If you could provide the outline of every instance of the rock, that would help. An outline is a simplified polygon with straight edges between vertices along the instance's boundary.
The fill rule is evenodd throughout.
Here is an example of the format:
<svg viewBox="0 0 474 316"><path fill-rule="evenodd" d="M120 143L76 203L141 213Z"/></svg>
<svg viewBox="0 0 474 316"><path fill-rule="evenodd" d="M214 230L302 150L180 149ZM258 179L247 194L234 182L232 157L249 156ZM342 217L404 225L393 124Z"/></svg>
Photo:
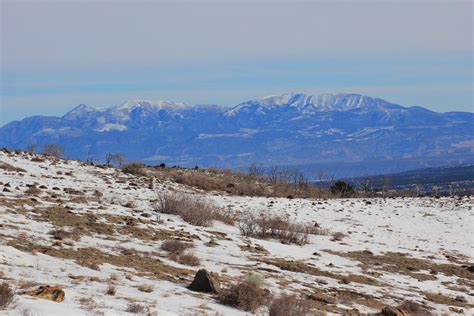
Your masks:
<svg viewBox="0 0 474 316"><path fill-rule="evenodd" d="M217 274L211 273L204 269L200 269L196 274L194 279L188 288L193 291L211 293L218 293L220 289L220 284Z"/></svg>
<svg viewBox="0 0 474 316"><path fill-rule="evenodd" d="M381 312L376 315L383 316L413 316L412 314L407 311L403 309L392 307L386 306L388 307L384 307Z"/></svg>
<svg viewBox="0 0 474 316"><path fill-rule="evenodd" d="M57 286L51 286L47 285L45 286L41 286L37 289L26 293L24 294L30 295L34 297L53 301L58 303L63 301L65 297L65 293L61 287Z"/></svg>
<svg viewBox="0 0 474 316"><path fill-rule="evenodd" d="M469 272L474 273L474 265L470 265L467 269Z"/></svg>

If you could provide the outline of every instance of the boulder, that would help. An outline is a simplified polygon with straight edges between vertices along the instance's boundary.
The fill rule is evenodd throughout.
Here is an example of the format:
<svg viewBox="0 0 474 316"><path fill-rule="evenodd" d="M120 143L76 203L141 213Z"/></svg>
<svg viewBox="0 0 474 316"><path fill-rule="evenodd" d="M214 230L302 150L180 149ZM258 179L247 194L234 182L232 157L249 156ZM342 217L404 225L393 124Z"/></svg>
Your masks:
<svg viewBox="0 0 474 316"><path fill-rule="evenodd" d="M41 286L35 290L30 291L26 293L24 293L34 297L53 301L58 303L63 301L65 297L65 293L61 287L57 286L53 286L45 285L46 286Z"/></svg>
<svg viewBox="0 0 474 316"><path fill-rule="evenodd" d="M211 273L204 269L200 269L196 274L193 281L188 287L190 290L199 292L212 293L218 293L220 289L220 284L217 274Z"/></svg>

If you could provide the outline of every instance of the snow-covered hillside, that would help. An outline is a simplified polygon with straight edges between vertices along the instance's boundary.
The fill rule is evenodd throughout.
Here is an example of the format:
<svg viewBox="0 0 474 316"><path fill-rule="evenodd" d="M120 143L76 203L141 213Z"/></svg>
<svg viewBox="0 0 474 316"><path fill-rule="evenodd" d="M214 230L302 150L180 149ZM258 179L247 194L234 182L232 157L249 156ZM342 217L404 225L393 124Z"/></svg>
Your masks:
<svg viewBox="0 0 474 316"><path fill-rule="evenodd" d="M469 197L318 200L233 196L217 192L204 192L162 179L156 169L145 176L126 174L114 168L91 166L78 161L57 159L21 152L0 151L0 283L6 281L16 292L16 301L0 315L89 315L93 314L120 315L132 314L132 303L144 306L142 312L160 315L244 315L248 312L220 304L214 294L196 293L187 288L198 269L204 268L218 275L223 289L254 273L264 280L260 286L269 290L273 297L289 292L310 300L321 313L338 314L376 313L386 305L395 306L408 299L421 304L435 314L474 314L474 250L473 245L474 217L473 200ZM320 228L320 234L309 234L309 243L303 245L285 244L273 239L243 237L238 224L250 214L262 214L288 216L292 221ZM214 220L209 227L193 226L176 215L155 212L158 197L165 192L178 192L199 197L237 217L234 226ZM193 245L186 251L198 258L198 264L190 266L184 261L180 262L161 247L168 240L179 240ZM21 294L40 285L58 285L64 290L65 300L58 303ZM264 315L268 313L268 307L262 306L257 312Z"/></svg>

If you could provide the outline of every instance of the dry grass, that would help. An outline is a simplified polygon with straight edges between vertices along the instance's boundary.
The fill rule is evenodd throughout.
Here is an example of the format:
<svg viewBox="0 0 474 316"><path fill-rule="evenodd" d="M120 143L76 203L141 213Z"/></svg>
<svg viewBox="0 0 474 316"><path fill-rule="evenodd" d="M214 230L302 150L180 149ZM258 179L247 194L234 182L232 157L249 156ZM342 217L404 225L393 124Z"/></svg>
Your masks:
<svg viewBox="0 0 474 316"><path fill-rule="evenodd" d="M221 291L218 297L218 301L222 304L241 309L252 313L262 306L268 303L271 297L271 295L269 291L265 289L262 289L255 285L247 282L241 282Z"/></svg>
<svg viewBox="0 0 474 316"><path fill-rule="evenodd" d="M154 289L152 285L144 284L140 285L139 285L137 289L141 292L149 293L153 292Z"/></svg>
<svg viewBox="0 0 474 316"><path fill-rule="evenodd" d="M138 314L147 314L149 310L149 308L145 306L135 302L132 302L128 304L126 309L125 311L129 313Z"/></svg>
<svg viewBox="0 0 474 316"><path fill-rule="evenodd" d="M108 295L114 296L115 295L117 290L115 285L109 284L107 288L105 293Z"/></svg>
<svg viewBox="0 0 474 316"><path fill-rule="evenodd" d="M32 195L37 195L41 193L41 190L35 185L30 186L26 191L25 189L25 194Z"/></svg>
<svg viewBox="0 0 474 316"><path fill-rule="evenodd" d="M185 250L193 247L193 244L180 241L176 240L166 240L162 243L161 248L163 250L171 253L175 253L179 254L183 252Z"/></svg>
<svg viewBox="0 0 474 316"><path fill-rule="evenodd" d="M341 241L347 236L343 233L341 232L337 232L333 234L332 235L331 241Z"/></svg>
<svg viewBox="0 0 474 316"><path fill-rule="evenodd" d="M16 167L7 163L0 161L0 169L7 171L14 172L25 172L27 171L21 168L17 167Z"/></svg>
<svg viewBox="0 0 474 316"><path fill-rule="evenodd" d="M309 243L309 234L325 234L325 232L319 228L312 225L307 225L291 222L289 218L287 218L262 213L258 216L250 214L248 215L240 221L239 226L241 232L243 236L264 239L272 238L280 240L283 244L294 244L301 245Z"/></svg>
<svg viewBox="0 0 474 316"><path fill-rule="evenodd" d="M403 302L397 307L400 309L407 311L413 315L420 316L428 316L432 315L425 307L418 303L413 301L408 300Z"/></svg>
<svg viewBox="0 0 474 316"><path fill-rule="evenodd" d="M200 262L199 258L194 255L195 254L187 253L183 253L178 256L176 260L179 263L184 265L191 266L196 267L194 266L199 266Z"/></svg>
<svg viewBox="0 0 474 316"><path fill-rule="evenodd" d="M276 299L274 299L269 307L269 316L290 316L295 315L302 316L317 315L315 308L316 308L315 303L310 300L301 298L295 295L284 294Z"/></svg>
<svg viewBox="0 0 474 316"><path fill-rule="evenodd" d="M161 213L168 214L178 215L186 222L196 226L209 226L212 220L218 220L228 224L234 223L234 219L229 215L210 202L196 197L180 193L163 193L158 195L156 210Z"/></svg>
<svg viewBox="0 0 474 316"><path fill-rule="evenodd" d="M337 197L328 190L312 185L309 182L302 173L294 170L273 170L271 174L257 173L253 172L245 173L226 169L210 168L206 170L193 170L178 168L162 168L154 170L166 178L178 183L197 188L206 191L218 191L228 193L232 195L248 196L283 197L306 198L326 198Z"/></svg>
<svg viewBox="0 0 474 316"><path fill-rule="evenodd" d="M0 310L5 309L13 302L14 298L14 292L13 290L8 283L4 282L0 285Z"/></svg>
<svg viewBox="0 0 474 316"><path fill-rule="evenodd" d="M124 173L134 174L132 175L144 176L146 175L146 171L145 166L143 163L133 162L133 163L127 164L121 168Z"/></svg>

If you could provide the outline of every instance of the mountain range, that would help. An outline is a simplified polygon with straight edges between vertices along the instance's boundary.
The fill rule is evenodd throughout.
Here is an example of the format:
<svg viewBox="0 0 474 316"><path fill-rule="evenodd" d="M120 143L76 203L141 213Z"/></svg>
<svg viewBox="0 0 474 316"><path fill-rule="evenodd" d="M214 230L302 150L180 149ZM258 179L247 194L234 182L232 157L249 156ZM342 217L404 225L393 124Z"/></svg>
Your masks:
<svg viewBox="0 0 474 316"><path fill-rule="evenodd" d="M0 147L23 149L34 143L40 148L47 143L54 143L65 147L65 157L84 159L89 157L102 162L108 152L125 154L129 161L139 160L151 164L164 163L185 166L213 166L235 168L244 168L254 162L261 163L265 166L283 166L291 168L299 168L308 172L321 169L336 176L349 176L395 172L424 167L432 167L474 162L474 112L456 112L438 113L419 106L405 107L377 98L355 94L335 94L309 95L291 93L247 101L230 108L217 105L192 105L180 102L132 100L116 106L101 109L81 104L61 117L43 116L34 116L9 123L0 128Z"/></svg>

